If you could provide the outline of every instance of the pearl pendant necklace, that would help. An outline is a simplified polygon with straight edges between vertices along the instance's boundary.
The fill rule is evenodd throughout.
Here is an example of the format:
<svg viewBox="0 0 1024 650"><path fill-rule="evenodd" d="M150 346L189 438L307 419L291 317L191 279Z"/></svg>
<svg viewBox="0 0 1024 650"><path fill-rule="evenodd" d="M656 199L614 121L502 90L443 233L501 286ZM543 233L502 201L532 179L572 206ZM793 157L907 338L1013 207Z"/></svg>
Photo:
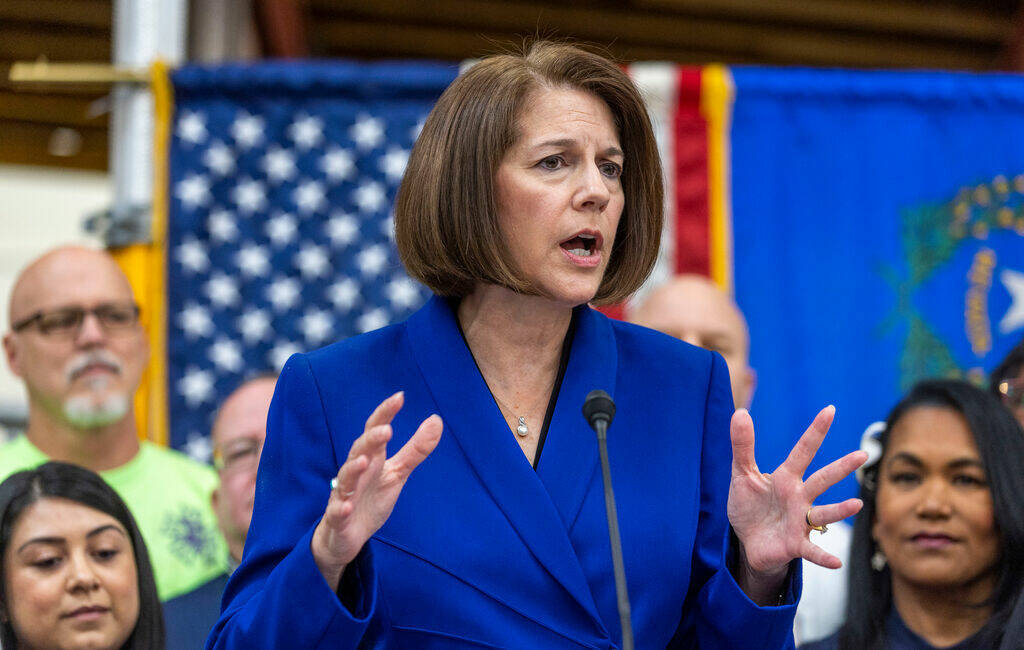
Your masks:
<svg viewBox="0 0 1024 650"><path fill-rule="evenodd" d="M518 425L516 429L517 435L521 437L525 437L529 434L529 430L523 415L518 418Z"/></svg>

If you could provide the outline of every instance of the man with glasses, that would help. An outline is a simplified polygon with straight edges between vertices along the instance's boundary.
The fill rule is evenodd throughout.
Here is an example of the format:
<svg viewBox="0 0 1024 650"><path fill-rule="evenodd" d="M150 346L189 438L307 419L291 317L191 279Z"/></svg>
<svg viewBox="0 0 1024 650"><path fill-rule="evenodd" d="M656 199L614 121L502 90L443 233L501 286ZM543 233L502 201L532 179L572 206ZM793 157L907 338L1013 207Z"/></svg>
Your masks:
<svg viewBox="0 0 1024 650"><path fill-rule="evenodd" d="M203 647L210 630L218 619L222 594L230 572L240 563L247 533L253 510L257 469L266 433L266 422L277 378L273 375L260 375L244 383L227 397L221 406L214 421L211 436L214 448L214 461L220 480L219 486L213 492L211 502L221 530L228 544L230 570L191 592L165 603L164 614L168 632L167 650Z"/></svg>
<svg viewBox="0 0 1024 650"><path fill-rule="evenodd" d="M1008 354L993 371L990 376L990 389L1012 412L1024 428L1024 339L1022 339Z"/></svg>
<svg viewBox="0 0 1024 650"><path fill-rule="evenodd" d="M213 470L179 453L139 439L131 402L150 354L131 287L117 264L104 252L78 247L64 247L48 252L28 265L18 277L10 295L9 330L2 339L10 370L24 382L28 399L28 423L25 433L0 448L0 480L17 471L52 460L75 463L100 473L128 504L146 542L161 599L167 599L192 590L226 570L226 549L208 500L218 481Z"/></svg>

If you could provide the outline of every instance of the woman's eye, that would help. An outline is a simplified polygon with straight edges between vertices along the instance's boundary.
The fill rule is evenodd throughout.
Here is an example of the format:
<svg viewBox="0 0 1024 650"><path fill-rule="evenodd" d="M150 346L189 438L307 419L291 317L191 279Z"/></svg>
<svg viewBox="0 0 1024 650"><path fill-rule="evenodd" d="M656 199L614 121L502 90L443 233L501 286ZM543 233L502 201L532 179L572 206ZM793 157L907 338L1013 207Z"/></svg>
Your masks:
<svg viewBox="0 0 1024 650"><path fill-rule="evenodd" d="M618 178L622 175L622 167L616 163L610 162L605 162L600 165L601 172L606 176L613 179Z"/></svg>
<svg viewBox="0 0 1024 650"><path fill-rule="evenodd" d="M915 474L907 472L898 472L900 473L895 473L890 476L890 481L894 483L903 484L913 484L918 482L918 476Z"/></svg>
<svg viewBox="0 0 1024 650"><path fill-rule="evenodd" d="M973 487L980 486L985 486L986 484L984 480L972 475L957 475L953 477L953 485L969 486Z"/></svg>
<svg viewBox="0 0 1024 650"><path fill-rule="evenodd" d="M541 168L549 170L556 170L564 166L565 162L560 156L549 156L549 157L542 159L538 164Z"/></svg>
<svg viewBox="0 0 1024 650"><path fill-rule="evenodd" d="M56 556L52 557L41 558L32 562L32 566L44 570L56 568L60 564L61 558Z"/></svg>

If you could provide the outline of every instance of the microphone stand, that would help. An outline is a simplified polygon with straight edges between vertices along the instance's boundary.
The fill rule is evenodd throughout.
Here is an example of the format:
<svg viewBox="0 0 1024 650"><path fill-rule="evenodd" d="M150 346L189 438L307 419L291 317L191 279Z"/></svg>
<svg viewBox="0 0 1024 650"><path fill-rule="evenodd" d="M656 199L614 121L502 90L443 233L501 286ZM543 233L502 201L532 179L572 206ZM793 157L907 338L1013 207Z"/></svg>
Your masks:
<svg viewBox="0 0 1024 650"><path fill-rule="evenodd" d="M597 436L603 479L606 510L611 547L618 608L622 632L623 650L633 650L634 646L631 624L631 613L627 588L615 500L612 486L607 447L607 429L614 412L614 405L608 395L602 391L593 391L587 398L587 403L591 403L591 397L600 392L598 397L607 398L611 413L600 411L589 414L585 404L584 412Z"/></svg>

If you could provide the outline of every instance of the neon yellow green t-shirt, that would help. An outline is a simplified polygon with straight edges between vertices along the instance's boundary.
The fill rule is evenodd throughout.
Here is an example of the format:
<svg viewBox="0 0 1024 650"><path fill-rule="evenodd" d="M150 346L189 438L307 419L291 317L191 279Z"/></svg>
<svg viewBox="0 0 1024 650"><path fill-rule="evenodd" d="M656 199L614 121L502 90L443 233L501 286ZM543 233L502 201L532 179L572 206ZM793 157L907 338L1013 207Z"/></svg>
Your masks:
<svg viewBox="0 0 1024 650"><path fill-rule="evenodd" d="M160 600L166 600L190 591L226 571L228 551L217 525L210 503L210 496L218 481L215 471L178 452L143 441L138 454L126 464L100 474L126 503L143 535L154 572ZM47 457L22 434L0 448L0 481L18 471L34 467L47 461Z"/></svg>

